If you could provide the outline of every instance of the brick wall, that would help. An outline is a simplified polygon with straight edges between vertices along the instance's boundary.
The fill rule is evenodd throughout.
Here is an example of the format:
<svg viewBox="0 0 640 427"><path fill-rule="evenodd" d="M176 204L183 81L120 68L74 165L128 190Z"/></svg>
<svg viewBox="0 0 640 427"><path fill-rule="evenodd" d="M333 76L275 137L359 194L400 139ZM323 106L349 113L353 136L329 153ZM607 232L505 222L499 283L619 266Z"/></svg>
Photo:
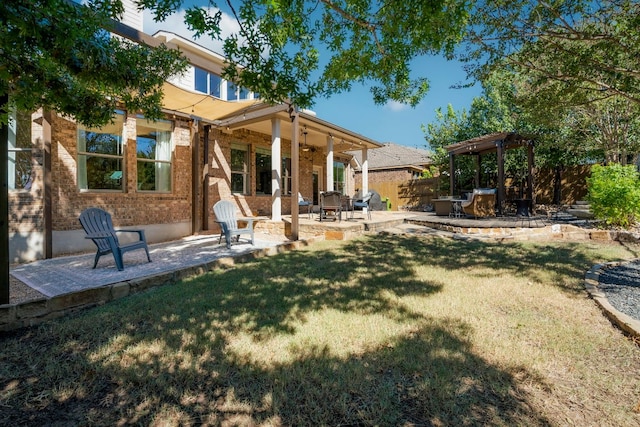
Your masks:
<svg viewBox="0 0 640 427"><path fill-rule="evenodd" d="M271 136L245 130L240 130L230 133L217 129L212 129L209 135L209 143L210 149L208 167L210 177L208 187L210 206L208 210L210 229L217 230L212 210L213 204L220 200L231 200L235 202L242 214L247 216L258 215L271 215L272 207L272 195L256 194L256 186L255 173L256 169L255 158L257 148L271 149ZM232 143L249 144L249 182L248 195L232 194L230 186L231 174L231 168L229 163ZM300 153L300 193L311 195L313 190L312 176L313 164L323 157L322 153L317 152L310 155ZM281 138L281 152L283 156L290 157L291 140ZM290 196L286 195L282 197L282 214L290 214L291 201Z"/></svg>
<svg viewBox="0 0 640 427"><path fill-rule="evenodd" d="M174 146L172 172L172 192L166 193L138 192L136 186L137 167L136 150L135 117L127 117L125 125L126 131L125 158L123 171L126 182L125 191L80 191L77 178L77 124L72 120L54 115L52 126L52 228L57 231L79 229L78 217L81 211L89 207L102 207L111 213L115 226L124 226L150 224L168 224L191 220L191 155L189 122L176 121L173 136Z"/></svg>
<svg viewBox="0 0 640 427"><path fill-rule="evenodd" d="M43 138L42 115L40 111L31 115L31 132L32 150L31 154L32 182L30 188L13 190L9 190L8 194L9 212L9 234L15 233L26 234L34 232L40 233L44 233L43 208L44 208L43 167Z"/></svg>
<svg viewBox="0 0 640 427"><path fill-rule="evenodd" d="M80 190L78 179L78 163L77 124L72 118L51 114L51 187L52 231L56 242L65 240L69 233L76 233L81 229L78 220L80 213L88 207L99 207L111 212L115 227L181 224L174 230L183 230L185 225L192 222L193 181L192 176L192 121L174 118L172 170L172 191L167 193L142 192L137 190L136 117L131 115L125 117L124 130L125 135L123 177L125 184L123 191L90 191ZM234 200L243 215L272 215L272 195L256 194L255 169L255 154L257 148L271 149L271 135L244 130L229 132L212 127L209 136L209 156L205 166L204 155L204 131L201 125L198 134L198 153L200 157L195 173L200 177L195 212L198 224L204 224L203 215L207 216L209 230L217 231L212 209L214 203L221 199ZM29 191L10 192L10 232L28 235L34 231L44 235L43 182L43 167L41 163L43 148L43 131L36 119L34 130L34 147L33 166L35 182ZM245 195L232 194L230 188L231 169L229 164L231 144L235 142L248 144L250 151L249 193ZM311 152L300 152L300 193L310 198L313 193L313 165L322 165L323 171L326 167L326 154L321 151ZM291 196L285 194L282 198L282 214L291 214ZM282 138L282 156L290 156L291 140ZM326 175L319 176L321 189L326 189ZM203 206L203 195L206 190L208 197L208 207ZM351 180L347 188L356 188ZM352 174L347 174L347 179L353 180ZM295 194L294 203L298 200Z"/></svg>

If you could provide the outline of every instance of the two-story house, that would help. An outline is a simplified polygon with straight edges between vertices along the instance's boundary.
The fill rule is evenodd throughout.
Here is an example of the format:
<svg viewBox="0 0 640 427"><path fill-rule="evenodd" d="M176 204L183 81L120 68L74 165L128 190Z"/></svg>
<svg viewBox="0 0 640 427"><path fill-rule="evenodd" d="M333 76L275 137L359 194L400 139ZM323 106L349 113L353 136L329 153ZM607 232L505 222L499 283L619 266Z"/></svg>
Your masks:
<svg viewBox="0 0 640 427"><path fill-rule="evenodd" d="M181 50L191 64L187 72L164 84L163 120L151 122L135 111L115 110L113 124L99 128L87 128L76 123L73 118L50 112L14 113L10 121L9 150L10 260L18 262L93 249L90 241L85 239L78 220L79 213L87 207L101 207L109 211L118 227L145 228L148 242L163 241L217 229L212 212L212 205L220 199L233 200L244 215L266 215L276 224L282 222L282 216L297 212L297 192L318 202L320 191L335 189L351 195L355 191L349 151L359 147L366 169L368 150L379 147L376 141L321 119L310 111L301 110L292 114L288 104L271 105L261 101L259 95L223 79L221 75L224 58L181 36L163 30L151 36L142 32L142 19L128 8L124 23L115 30L121 36L153 46L163 43Z"/></svg>

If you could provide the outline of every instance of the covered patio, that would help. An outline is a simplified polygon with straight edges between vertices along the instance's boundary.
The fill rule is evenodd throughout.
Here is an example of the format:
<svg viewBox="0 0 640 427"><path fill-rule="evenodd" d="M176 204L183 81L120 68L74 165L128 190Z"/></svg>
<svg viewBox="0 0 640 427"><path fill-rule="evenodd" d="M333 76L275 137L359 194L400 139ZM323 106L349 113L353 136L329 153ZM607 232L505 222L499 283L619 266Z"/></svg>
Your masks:
<svg viewBox="0 0 640 427"><path fill-rule="evenodd" d="M493 152L497 153L497 210L499 215L503 214L507 198L505 188L505 159L504 154L506 150L515 148L526 147L527 151L527 171L526 190L520 200L528 205L531 210L535 208L534 173L534 142L532 137L524 136L514 132L499 132L485 135L456 143L446 147L449 155L450 195L453 196L456 188L456 157L462 155L470 155L475 157L475 175L474 182L475 188L479 188L481 180L481 166L482 156Z"/></svg>

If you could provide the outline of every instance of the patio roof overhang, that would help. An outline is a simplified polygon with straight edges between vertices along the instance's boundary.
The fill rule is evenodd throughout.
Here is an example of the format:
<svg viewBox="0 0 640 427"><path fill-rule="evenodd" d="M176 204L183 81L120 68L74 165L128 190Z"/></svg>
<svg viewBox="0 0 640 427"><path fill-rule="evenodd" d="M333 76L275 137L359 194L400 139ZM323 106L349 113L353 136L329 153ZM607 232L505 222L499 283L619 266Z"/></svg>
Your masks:
<svg viewBox="0 0 640 427"><path fill-rule="evenodd" d="M497 151L498 144L501 143L503 149L507 149L519 147L530 144L533 138L530 136L526 136L513 132L499 132L481 136L453 144L445 147L449 154L458 155L475 155L488 153Z"/></svg>
<svg viewBox="0 0 640 427"><path fill-rule="evenodd" d="M304 132L306 131L306 144L311 148L319 149L327 146L329 137L333 139L333 150L337 153L352 150L379 148L383 145L369 138L319 118L313 112L306 110L300 110L298 114L300 132L299 139L301 144L305 144ZM271 121L278 118L281 122L281 131L283 136L290 138L292 134L293 124L289 112L289 106L285 104L270 105L266 104L258 104L249 107L245 110L220 118L216 123L226 130L245 129L264 134L271 134Z"/></svg>

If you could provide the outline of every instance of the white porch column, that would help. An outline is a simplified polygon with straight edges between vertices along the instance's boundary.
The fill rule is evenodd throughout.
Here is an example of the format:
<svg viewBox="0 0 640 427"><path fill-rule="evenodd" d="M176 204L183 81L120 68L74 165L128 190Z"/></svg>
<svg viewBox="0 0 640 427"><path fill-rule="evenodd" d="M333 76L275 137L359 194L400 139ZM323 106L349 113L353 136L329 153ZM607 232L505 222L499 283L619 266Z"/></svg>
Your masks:
<svg viewBox="0 0 640 427"><path fill-rule="evenodd" d="M297 108L293 108L291 114L290 112L292 123L291 148L291 166L292 170L291 199L291 239L295 241L298 240L299 234L299 207L298 203L299 179L299 114Z"/></svg>
<svg viewBox="0 0 640 427"><path fill-rule="evenodd" d="M365 147L362 150L362 195L366 194L369 190L368 189L368 149L369 148Z"/></svg>
<svg viewBox="0 0 640 427"><path fill-rule="evenodd" d="M333 138L330 134L327 138L327 144L326 167L326 177L327 183L326 187L327 191L334 191L334 178L333 174L334 152Z"/></svg>
<svg viewBox="0 0 640 427"><path fill-rule="evenodd" d="M271 150L272 186L272 198L271 219L274 221L281 221L282 205L282 191L281 187L282 183L281 138L281 123L279 118L273 118L271 122L272 129L271 134L272 139L271 144Z"/></svg>

